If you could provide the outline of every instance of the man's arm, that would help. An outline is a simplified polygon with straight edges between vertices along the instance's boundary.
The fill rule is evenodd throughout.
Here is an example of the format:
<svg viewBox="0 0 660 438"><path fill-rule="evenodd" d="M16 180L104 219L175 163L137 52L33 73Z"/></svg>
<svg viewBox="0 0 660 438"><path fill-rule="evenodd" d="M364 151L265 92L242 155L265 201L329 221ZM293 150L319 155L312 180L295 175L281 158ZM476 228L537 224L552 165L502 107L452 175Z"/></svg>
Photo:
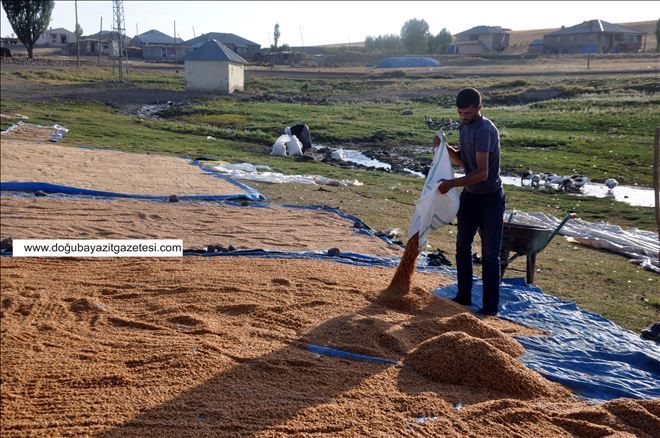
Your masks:
<svg viewBox="0 0 660 438"><path fill-rule="evenodd" d="M476 169L463 177L449 180L443 180L438 188L441 194L447 193L451 188L472 185L484 181L488 178L488 174L489 152L477 152L476 155L477 165L477 169Z"/></svg>

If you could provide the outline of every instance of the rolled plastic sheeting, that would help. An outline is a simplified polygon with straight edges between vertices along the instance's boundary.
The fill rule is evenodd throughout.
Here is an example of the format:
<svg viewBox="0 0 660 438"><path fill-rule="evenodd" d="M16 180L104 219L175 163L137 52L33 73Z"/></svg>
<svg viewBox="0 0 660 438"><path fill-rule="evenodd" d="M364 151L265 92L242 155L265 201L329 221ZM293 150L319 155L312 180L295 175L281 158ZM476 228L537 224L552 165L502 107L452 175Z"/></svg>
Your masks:
<svg viewBox="0 0 660 438"><path fill-rule="evenodd" d="M500 316L511 321L542 330L549 336L516 337L526 350L521 362L547 378L565 385L584 398L595 401L605 401L621 397L644 399L660 399L660 345L620 327L602 316L579 309L575 303L566 301L544 293L541 289L526 285L523 278L505 279L500 289ZM455 297L458 285L453 284L434 291L436 295L447 298ZM481 307L482 290L481 283L474 282L472 303L477 307Z"/></svg>

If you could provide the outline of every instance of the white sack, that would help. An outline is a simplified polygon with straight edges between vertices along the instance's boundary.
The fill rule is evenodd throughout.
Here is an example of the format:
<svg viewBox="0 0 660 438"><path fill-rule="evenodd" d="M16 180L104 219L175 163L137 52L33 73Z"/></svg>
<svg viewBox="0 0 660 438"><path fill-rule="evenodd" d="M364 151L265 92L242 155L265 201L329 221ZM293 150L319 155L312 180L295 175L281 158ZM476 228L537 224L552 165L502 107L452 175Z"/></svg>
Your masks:
<svg viewBox="0 0 660 438"><path fill-rule="evenodd" d="M442 179L446 180L453 179L454 177L444 135L440 132L440 145L436 148L430 170L428 174L420 197L416 202L416 208L408 232L408 238L419 232L419 249L423 248L427 242L429 232L448 224L456 217L460 202L460 195L457 189L453 188L443 195L437 189Z"/></svg>
<svg viewBox="0 0 660 438"><path fill-rule="evenodd" d="M288 154L293 156L296 155L303 155L302 148L302 144L294 134L289 141L286 144Z"/></svg>
<svg viewBox="0 0 660 438"><path fill-rule="evenodd" d="M281 135L272 146L272 150L270 155L281 156L287 156L287 149L286 144L290 139L289 135Z"/></svg>

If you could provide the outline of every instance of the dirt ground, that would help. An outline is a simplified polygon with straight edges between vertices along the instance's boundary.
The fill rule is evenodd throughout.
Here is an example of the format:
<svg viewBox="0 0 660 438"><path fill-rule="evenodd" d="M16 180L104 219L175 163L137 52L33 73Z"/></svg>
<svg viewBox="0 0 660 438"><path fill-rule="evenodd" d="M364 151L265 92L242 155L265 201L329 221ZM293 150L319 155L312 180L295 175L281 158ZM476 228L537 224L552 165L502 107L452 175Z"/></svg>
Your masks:
<svg viewBox="0 0 660 438"><path fill-rule="evenodd" d="M2 136L2 143L0 151L0 172L4 181L43 182L80 188L131 194L170 195L228 195L246 193L241 188L224 180L208 174L184 160L176 157L146 154L133 154L110 150L95 150L62 146L46 141L51 134L51 130L33 127L26 124Z"/></svg>
<svg viewBox="0 0 660 438"><path fill-rule="evenodd" d="M285 251L325 251L331 248L337 248L343 252L357 252L385 257L400 256L402 249L395 245L390 245L379 239L356 233L353 228L353 222L330 212L279 207L245 207L205 203L170 203L123 200L95 200L34 197L2 196L0 200L0 238L32 239L183 239L184 249L198 249L211 245L233 246L238 249L261 249Z"/></svg>
<svg viewBox="0 0 660 438"><path fill-rule="evenodd" d="M449 281L438 274L417 274L412 294L401 303L380 304L379 295L391 277L393 269L358 267L323 261L187 257L182 259L34 260L2 258L2 436L88 434L103 436L211 436L248 435L273 436L317 434L360 436L538 436L653 436L660 425L660 401L621 400L590 406L514 360L522 349L512 337L522 329L496 318L477 319L452 302L431 296L430 290ZM377 357L403 361L401 366L318 355L306 347L309 343Z"/></svg>

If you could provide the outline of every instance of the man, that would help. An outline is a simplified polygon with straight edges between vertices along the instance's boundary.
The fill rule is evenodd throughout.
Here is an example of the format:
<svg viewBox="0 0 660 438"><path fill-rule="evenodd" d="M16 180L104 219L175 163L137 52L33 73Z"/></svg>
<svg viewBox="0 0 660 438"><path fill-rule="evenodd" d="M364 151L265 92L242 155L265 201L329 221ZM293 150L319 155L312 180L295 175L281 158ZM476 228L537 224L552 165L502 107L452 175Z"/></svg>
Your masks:
<svg viewBox="0 0 660 438"><path fill-rule="evenodd" d="M302 152L304 153L308 150L312 148L311 138L310 133L309 127L304 124L298 124L291 127L284 128L287 135L295 135L302 144Z"/></svg>
<svg viewBox="0 0 660 438"><path fill-rule="evenodd" d="M467 88L460 91L456 98L457 111L461 119L459 130L459 150L446 146L453 163L464 168L466 176L450 180L444 180L437 189L444 194L454 187L464 187L457 217L458 229L456 247L456 254L458 289L457 296L452 300L463 305L471 305L472 273L472 243L478 230L482 241L482 260L483 306L478 313L485 315L494 315L498 312L500 273L500 257L505 199L500 176L500 143L499 132L493 123L481 114L481 95L476 89ZM438 145L440 140L436 135L433 145Z"/></svg>

